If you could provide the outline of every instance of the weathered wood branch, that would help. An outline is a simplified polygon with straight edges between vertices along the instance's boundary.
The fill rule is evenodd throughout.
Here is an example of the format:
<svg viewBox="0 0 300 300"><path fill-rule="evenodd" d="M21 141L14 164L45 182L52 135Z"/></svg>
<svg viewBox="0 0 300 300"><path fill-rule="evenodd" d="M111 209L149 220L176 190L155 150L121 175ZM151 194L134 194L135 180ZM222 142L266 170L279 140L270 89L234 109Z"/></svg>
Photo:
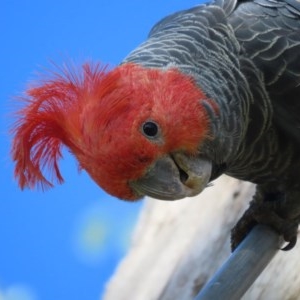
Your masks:
<svg viewBox="0 0 300 300"><path fill-rule="evenodd" d="M207 189L199 196L174 202L161 201L150 199L145 201L145 205L136 228L131 248L127 255L122 261L108 285L104 300L111 300L172 300L193 300L198 292L230 255L230 231L247 206L254 192L254 185L224 176L216 181L213 187ZM279 300L292 299L300 299L300 259L300 249L299 242L295 249L288 252L279 251L278 253L244 296L242 300L265 299Z"/></svg>

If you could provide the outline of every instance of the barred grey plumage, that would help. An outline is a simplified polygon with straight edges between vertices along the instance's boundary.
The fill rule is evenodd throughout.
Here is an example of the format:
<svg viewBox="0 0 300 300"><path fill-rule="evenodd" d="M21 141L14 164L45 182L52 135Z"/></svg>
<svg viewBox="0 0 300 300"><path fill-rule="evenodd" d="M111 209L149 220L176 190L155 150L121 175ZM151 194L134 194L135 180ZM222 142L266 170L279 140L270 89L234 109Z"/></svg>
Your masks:
<svg viewBox="0 0 300 300"><path fill-rule="evenodd" d="M213 139L207 140L201 151L203 155L210 158L214 164L212 179L223 173L259 184L255 200L239 225L240 230L234 231L234 247L250 227L261 220L268 223L263 206L276 211L276 222L269 222L293 244L300 215L300 174L299 170L300 164L299 154L300 148L300 102L298 98L300 93L300 3L295 0L216 0L215 2L179 12L167 17L155 25L151 31L147 40L125 58L124 62L134 62L147 67L162 68L177 67L183 72L193 76L201 90L220 107L219 115L211 108L211 102L207 101L206 108L211 118L211 135ZM283 218L288 218L292 220L288 225ZM256 221L252 218L254 209ZM245 231L241 235L238 231Z"/></svg>

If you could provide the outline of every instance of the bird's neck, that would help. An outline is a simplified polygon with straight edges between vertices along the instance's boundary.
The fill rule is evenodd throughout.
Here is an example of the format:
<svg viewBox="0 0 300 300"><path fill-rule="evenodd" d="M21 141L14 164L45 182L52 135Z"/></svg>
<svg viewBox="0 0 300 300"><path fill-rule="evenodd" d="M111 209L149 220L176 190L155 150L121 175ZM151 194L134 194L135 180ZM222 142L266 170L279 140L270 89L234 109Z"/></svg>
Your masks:
<svg viewBox="0 0 300 300"><path fill-rule="evenodd" d="M279 143L277 134L272 127L272 118L273 114L270 100L264 86L262 76L252 62L241 57L239 67L232 71L235 75L230 77L226 66L220 66L218 71L222 74L213 78L204 73L196 75L200 86L210 99L213 99L219 107L219 112L217 115L210 111L211 129L211 135L213 138L207 141L205 147L206 154L215 164L215 177L224 172L238 178L245 179L243 175L247 176L253 165L263 163L259 160L263 153L268 153L270 147L270 143L277 147Z"/></svg>

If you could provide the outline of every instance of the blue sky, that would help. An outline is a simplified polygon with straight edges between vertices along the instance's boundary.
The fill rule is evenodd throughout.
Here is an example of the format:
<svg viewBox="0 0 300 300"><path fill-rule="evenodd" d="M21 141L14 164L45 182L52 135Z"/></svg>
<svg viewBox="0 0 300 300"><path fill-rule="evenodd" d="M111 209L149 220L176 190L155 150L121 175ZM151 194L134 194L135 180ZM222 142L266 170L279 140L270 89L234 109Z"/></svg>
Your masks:
<svg viewBox="0 0 300 300"><path fill-rule="evenodd" d="M13 165L10 159L9 152L11 137L8 132L8 127L12 120L10 115L14 106L12 97L19 94L40 70L51 67L50 60L59 65L71 60L79 64L87 60L99 61L112 66L116 65L133 49L146 38L148 32L155 23L167 14L196 5L200 1L186 0L163 1L153 0L67 1L59 0L43 1L29 0L25 1L1 0L0 34L1 38L0 55L1 70L0 75L0 185L0 300L44 300L83 299L88 300L101 299L105 283L126 251L130 240L130 234L143 202L133 204L117 200L104 193L84 172L78 174L75 160L64 150L64 158L61 162L61 169L66 182L46 192L25 190L21 192L13 178Z"/></svg>

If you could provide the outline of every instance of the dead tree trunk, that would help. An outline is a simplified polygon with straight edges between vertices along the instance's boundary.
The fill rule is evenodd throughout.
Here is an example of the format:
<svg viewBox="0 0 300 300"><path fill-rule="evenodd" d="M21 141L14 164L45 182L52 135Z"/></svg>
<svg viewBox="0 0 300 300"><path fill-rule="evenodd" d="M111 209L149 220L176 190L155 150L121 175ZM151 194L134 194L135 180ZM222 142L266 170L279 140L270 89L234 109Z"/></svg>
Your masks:
<svg viewBox="0 0 300 300"><path fill-rule="evenodd" d="M230 231L247 206L254 191L254 185L224 176L216 181L214 186L206 189L202 194L196 197L174 202L160 201L151 199L145 200L145 205L136 228L131 248L107 286L104 300L192 300L202 287L230 255ZM244 296L242 300L265 299L279 300L300 299L300 259L300 249L299 244L290 252L279 252Z"/></svg>

